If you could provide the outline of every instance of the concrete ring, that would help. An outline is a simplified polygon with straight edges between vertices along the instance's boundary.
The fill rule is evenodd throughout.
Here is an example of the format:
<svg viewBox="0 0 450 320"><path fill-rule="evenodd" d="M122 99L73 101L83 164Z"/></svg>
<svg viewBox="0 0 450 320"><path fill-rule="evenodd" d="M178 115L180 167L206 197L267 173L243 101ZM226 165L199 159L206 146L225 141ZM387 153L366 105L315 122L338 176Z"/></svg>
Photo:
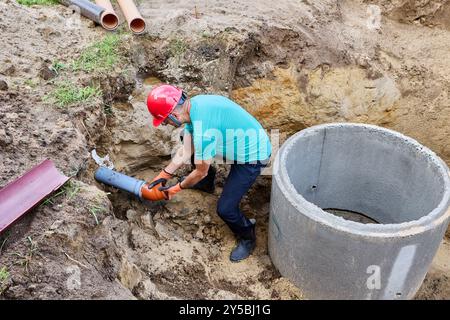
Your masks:
<svg viewBox="0 0 450 320"><path fill-rule="evenodd" d="M318 299L409 299L413 297L421 285L448 226L450 214L450 182L448 167L436 154L413 139L391 130L371 125L347 123L335 123L310 127L290 137L283 145L274 162L269 229L269 254L274 264L281 273L299 287L305 298ZM365 224L348 220L325 211L327 209L344 210L364 214L379 223Z"/></svg>

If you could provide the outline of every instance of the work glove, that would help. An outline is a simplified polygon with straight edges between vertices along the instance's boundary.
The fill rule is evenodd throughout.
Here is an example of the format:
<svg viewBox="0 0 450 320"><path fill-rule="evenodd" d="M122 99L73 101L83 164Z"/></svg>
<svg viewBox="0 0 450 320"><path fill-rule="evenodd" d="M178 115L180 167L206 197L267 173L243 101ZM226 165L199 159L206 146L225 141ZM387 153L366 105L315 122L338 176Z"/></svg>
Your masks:
<svg viewBox="0 0 450 320"><path fill-rule="evenodd" d="M173 175L169 173L163 169L155 178L151 180L151 182L158 181L156 180L164 179L164 180L166 183L168 179L169 180L172 176Z"/></svg>
<svg viewBox="0 0 450 320"><path fill-rule="evenodd" d="M177 193L181 191L182 190L181 186L181 182L180 182L175 185L169 186L163 186L158 188L158 190L162 191L165 193L166 197L167 200L171 200L175 195Z"/></svg>

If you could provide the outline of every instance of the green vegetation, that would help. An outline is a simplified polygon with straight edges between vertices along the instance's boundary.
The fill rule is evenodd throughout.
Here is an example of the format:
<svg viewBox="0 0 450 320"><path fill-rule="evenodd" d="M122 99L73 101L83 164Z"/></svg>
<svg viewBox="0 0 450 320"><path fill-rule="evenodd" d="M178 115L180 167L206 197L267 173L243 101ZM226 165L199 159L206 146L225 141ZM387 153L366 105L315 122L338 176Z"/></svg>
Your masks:
<svg viewBox="0 0 450 320"><path fill-rule="evenodd" d="M35 5L51 5L58 4L58 0L17 0L18 3L22 5L28 6Z"/></svg>
<svg viewBox="0 0 450 320"><path fill-rule="evenodd" d="M50 69L60 76L60 80L52 80L55 87L51 92L44 97L44 101L56 104L60 108L84 102L88 102L94 98L101 95L101 89L95 86L90 85L82 87L69 80L70 78L68 73L76 71L99 73L111 71L120 58L119 51L120 43L123 38L123 33L118 33L110 34L106 36L100 41L93 43L83 50L79 57L72 61L65 62L61 61L54 61Z"/></svg>
<svg viewBox="0 0 450 320"><path fill-rule="evenodd" d="M29 242L29 244L28 249L25 254L18 253L14 253L15 255L19 257L19 259L17 263L24 267L26 272L28 272L29 266L34 256L34 255L38 249L36 242L34 242L30 236L26 238Z"/></svg>
<svg viewBox="0 0 450 320"><path fill-rule="evenodd" d="M0 238L0 244L1 242L0 249L0 254L2 253L4 245L5 245L9 237L9 235L7 236L6 234L5 236Z"/></svg>
<svg viewBox="0 0 450 320"><path fill-rule="evenodd" d="M69 180L65 185L61 187L59 191L53 195L47 198L41 205L53 204L55 199L60 196L65 195L68 199L72 199L81 189L81 186L77 183L75 181Z"/></svg>
<svg viewBox="0 0 450 320"><path fill-rule="evenodd" d="M59 74L60 71L66 69L67 67L63 62L59 61L55 61L52 65L50 69L52 70L57 74Z"/></svg>
<svg viewBox="0 0 450 320"><path fill-rule="evenodd" d="M84 50L78 58L67 64L61 61L55 61L50 68L52 70L58 75L62 70L81 71L90 72L94 71L101 72L111 70L119 59L119 44L121 40L121 36L120 32L115 34L109 34L99 42L93 43Z"/></svg>
<svg viewBox="0 0 450 320"><path fill-rule="evenodd" d="M120 42L120 36L116 34L110 34L105 37L102 41L93 44L86 48L78 58L72 62L71 66L73 71L77 71L79 70L88 72L95 71L107 71L113 68L119 57L118 52L118 46Z"/></svg>
<svg viewBox="0 0 450 320"><path fill-rule="evenodd" d="M9 273L6 267L1 267L0 270L0 294L2 294L5 289L7 280L8 280L10 274Z"/></svg>
<svg viewBox="0 0 450 320"><path fill-rule="evenodd" d="M1 283L5 282L8 278L9 277L9 273L6 267L2 267L1 269L0 267L0 283Z"/></svg>
<svg viewBox="0 0 450 320"><path fill-rule="evenodd" d="M96 225L99 225L99 221L97 217L97 214L100 213L107 211L106 208L102 207L98 205L94 205L89 208L89 212L93 215L94 219L95 219Z"/></svg>
<svg viewBox="0 0 450 320"><path fill-rule="evenodd" d="M179 57L188 49L188 45L181 39L172 39L169 44L168 49L171 56L175 57Z"/></svg>
<svg viewBox="0 0 450 320"><path fill-rule="evenodd" d="M38 84L36 80L30 79L28 79L24 81L24 83L27 87L28 86L32 88L35 88Z"/></svg>
<svg viewBox="0 0 450 320"><path fill-rule="evenodd" d="M64 107L76 103L89 101L95 97L99 96L101 93L101 89L91 86L79 87L69 82L63 82L59 83L53 92L46 96L46 100L51 100L55 102L59 107Z"/></svg>
<svg viewBox="0 0 450 320"><path fill-rule="evenodd" d="M74 196L78 194L78 193L81 189L81 187L77 182L69 180L62 188L64 191L66 195L69 200L73 198Z"/></svg>
<svg viewBox="0 0 450 320"><path fill-rule="evenodd" d="M212 35L207 31L203 31L201 35L203 37L201 38L205 38L207 39L212 37Z"/></svg>

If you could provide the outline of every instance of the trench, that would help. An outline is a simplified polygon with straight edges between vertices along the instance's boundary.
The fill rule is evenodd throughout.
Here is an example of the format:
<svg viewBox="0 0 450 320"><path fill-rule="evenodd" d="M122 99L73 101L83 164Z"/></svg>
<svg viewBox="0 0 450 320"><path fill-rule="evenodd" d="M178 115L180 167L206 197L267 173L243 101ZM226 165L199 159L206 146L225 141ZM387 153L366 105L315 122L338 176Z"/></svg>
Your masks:
<svg viewBox="0 0 450 320"><path fill-rule="evenodd" d="M259 180L243 200L242 207L250 217L255 217L259 223L258 250L254 256L240 266L229 266L226 251L232 248L234 240L215 212L215 205L227 173L227 167L218 167L217 187L214 195L207 195L194 191L188 191L176 202L158 203L141 202L133 196L94 181L93 177L96 166L92 162L81 178L105 191L113 206L114 216L131 226L125 238L115 233L118 242L143 279L137 281L130 289L137 298L166 298L170 297L195 298L232 298L236 297L275 298L302 298L301 288L296 288L280 275L268 257L267 247L271 177L266 177ZM227 94L254 115L267 128L280 128L282 133L280 143L295 132L322 121L357 121L384 122L387 118L361 116L361 110L347 110L343 112L335 112L328 109L318 119L313 113L319 102L311 98L320 83L316 83L316 71L306 74L295 67L295 63L303 60L301 39L289 40L290 31L286 40L277 29L265 39L253 40L240 57L220 72L224 74L215 88L208 87L210 91ZM145 97L154 85L175 80L159 70L154 64L135 65L137 71L134 88L125 99L116 99L111 102L106 126L95 146L101 156L109 155L117 170L133 177L147 181L153 178L170 159L172 150L179 144L179 132L170 128L154 129L151 125L151 118L146 108ZM323 203L324 210L334 215L363 224L377 224L385 219L367 213L366 207L352 212L354 206L341 206L335 203ZM277 38L281 38L279 46L288 48L289 54L279 58L271 52L271 46L262 45ZM197 78L187 78L180 81L196 93L201 93L202 84ZM356 79L366 76L359 69L351 68L336 71L339 77L346 72ZM207 52L216 45L209 44L197 52ZM280 120L274 120L270 115L274 113L281 113ZM190 170L187 165L177 174L184 175ZM373 100L373 95L369 94L360 103ZM222 78L226 78L228 89L225 93ZM148 280L154 284L150 289L144 284ZM385 112L376 108L371 108L371 112ZM243 271L240 277L233 273ZM325 75L325 81L335 81L332 77L327 80ZM158 263L148 262L157 259Z"/></svg>
<svg viewBox="0 0 450 320"><path fill-rule="evenodd" d="M434 53L420 59L405 45L412 39L428 38L424 32L414 33L402 27L394 38L390 38L393 28L383 30L383 35L393 44L367 42L374 34L361 30L362 42L340 24L345 17L337 11L329 15L326 10L320 10L321 26L311 28L295 17L295 24L282 20L279 27L265 21L260 29L227 27L216 34L204 33L199 41L189 27L185 30L188 37L174 39L172 48L168 38L143 37L131 39L125 55L132 71L131 85L120 77L107 76L104 92L105 106L76 106L75 120L86 119L87 130L73 121L73 131L85 136L89 149L95 147L101 156L110 155L117 170L144 180L151 179L170 158L171 151L178 141L176 133L170 130L152 130L144 102L145 95L151 86L160 81L179 84L192 93L213 92L230 96L256 117L268 129L276 128L281 130L280 143L296 132L316 124L339 121L371 123L395 129L420 140L448 160L448 122L446 116L447 96L438 94L448 85L444 77L447 65L436 63L447 50L441 46L448 38L431 36L425 47L434 47ZM216 193L212 195L191 191L181 194L177 200L165 203L141 203L135 197L97 183L93 178L96 166L90 159L75 178L85 182L85 192L71 200L61 197L53 205L37 209L26 218L24 231L18 229L17 242L26 252L28 244L27 232L50 234L42 244L48 259L35 264L34 280L24 281L21 272L8 297L71 298L100 297L97 286L114 294L110 286L117 279L138 299L201 298L232 299L236 298L303 299L301 288L296 288L273 267L267 251L268 220L271 177L260 179L243 201L242 209L258 222L258 243L256 252L249 260L237 265L230 265L227 255L235 241L215 213L215 205L228 168L219 167ZM59 157L59 168L69 168L78 154L65 155L63 151L68 149L64 139L53 141L48 133L57 138L63 137L61 132L45 124L55 122L59 113L49 107L45 120L35 112L16 121L17 136L24 134L22 150L28 147L28 141L43 140L47 157ZM76 260L93 262L92 286L75 293L65 289L67 274L60 274L70 261L61 251L67 249ZM443 254L439 271L427 278L421 298L446 298L450 296L448 255ZM375 224L365 218L367 209L338 204L318 203L328 212L356 222ZM8 111L35 109L34 100L20 94L6 101ZM108 192L103 196L105 212L99 214L103 224L97 226L89 210L95 201L96 188ZM8 162L22 172L30 162L20 160L20 167L13 153ZM9 247L15 240L11 239L0 251L14 257ZM31 127L40 137L35 139L18 121ZM171 27L178 27L188 16L182 15ZM45 149L30 145L33 156ZM443 72L429 71L437 65ZM80 146L71 153L86 151ZM53 57L58 50L50 45ZM323 29L331 23L332 32ZM443 252L449 252L448 243ZM56 117L46 117L53 112Z"/></svg>
<svg viewBox="0 0 450 320"><path fill-rule="evenodd" d="M112 101L109 111L107 130L101 136L96 146L97 152L101 155L110 157L115 170L136 178L148 181L150 179L159 172L158 169L162 166L164 162L170 159L170 155L162 154L153 156L151 153L146 151L146 147L151 143L152 128L146 128L146 124L151 127L151 117L149 116L145 106L145 98L153 86L162 82L158 78L152 76L148 77L137 77L135 89L130 93L131 101ZM102 187L109 191L109 198L113 204L115 216L121 219L127 219L127 211L132 208L137 209L142 212L149 208L148 202L146 206L138 199L127 193L108 186L102 185ZM89 170L86 175L93 176L95 170Z"/></svg>
<svg viewBox="0 0 450 320"><path fill-rule="evenodd" d="M261 179L243 200L242 207L250 218L257 218L259 225L259 253L240 265L229 265L228 254L235 244L234 238L216 213L216 203L228 171L227 166L217 164L216 189L214 194L188 190L177 196L179 200L158 202L142 201L133 195L99 183L93 179L94 173L98 166L91 160L89 166L81 175L81 179L105 191L112 205L114 217L126 224L128 229L125 236L119 231L111 229L117 245L123 250L126 263L135 266L119 273L119 279L123 279L137 299L196 298L261 298L280 297L297 298L301 296L297 289L282 279L267 257L267 232L270 186L267 179ZM98 155L102 157L109 155L115 170L141 180L150 181L170 159L173 148L180 145L179 130L167 127L154 129L151 124L152 119L146 108L146 96L153 87L163 81L157 77L146 73L137 75L135 87L128 100L118 99L111 102L106 126L95 145ZM176 179L190 172L192 166L186 165L177 171ZM237 270L242 270L241 276L236 274Z"/></svg>
<svg viewBox="0 0 450 320"><path fill-rule="evenodd" d="M179 205L173 207L168 203L144 203L130 194L98 183L98 187L107 191L116 217L142 230L142 219L151 220L152 227L143 231L154 245L175 241L186 241L187 247L190 247L189 241L199 242L205 251L205 263L189 262L183 258L177 257L182 268L163 268L153 273L152 267L134 261L141 274L146 274L161 291L160 296L191 296L205 299L208 295L197 295L189 290L179 290L185 280L195 288L204 290L221 290L244 296L254 296L253 292L246 290L241 285L234 286L229 283L225 285L221 282L228 277L219 275L220 280L208 274L217 272L217 268L223 264L223 255L209 256L207 250L219 250L218 246L228 246L232 240L223 225L218 229L210 224L220 224L213 206L203 212L214 218L211 223L206 224L198 219L193 219L187 214L180 217ZM101 155L109 154L116 170L139 179L148 181L158 173L162 166L169 161L171 150L151 148L152 136L158 133L151 126L151 118L146 109L145 99L152 87L163 82L155 76L137 78L135 87L128 102L116 101L111 104L111 115L108 119L108 128L99 141L97 148ZM257 211L262 209L265 213L257 213L257 218L268 226L268 213L270 189L270 179L264 184L258 183L244 202L245 209ZM373 216L366 214L364 210L356 211L347 210L353 206L341 206L335 203L323 203L325 211L351 221L367 224L378 223ZM165 127L158 137L161 148L166 144L174 147L178 144L176 131ZM133 240L128 239L123 245L126 251L132 252L134 259L150 259ZM270 274L269 278L260 277L269 292L274 279L279 277L277 270L269 263L260 274ZM187 212L196 214L196 202L204 195L200 192L193 191L197 196L183 198L183 206L192 208ZM147 297L145 290L137 284L132 290L138 298ZM324 186L312 183L308 190L301 190L308 196ZM261 229L262 246L266 247L268 233L265 227ZM202 233L209 228L214 231L201 238L196 236L200 229ZM220 191L220 182L218 188L210 203L214 206ZM308 166L291 165L297 169L312 172ZM226 168L221 168L219 181L226 177ZM342 190L351 186L341 182ZM86 175L93 176L94 170L89 170ZM188 165L179 174L187 173ZM155 256L167 253L154 252ZM208 279L202 281L198 276ZM179 248L175 245L171 244L172 248ZM149 147L154 152L147 152ZM265 247L263 254L268 254ZM133 238L132 231L128 237ZM351 180L347 177L344 181Z"/></svg>

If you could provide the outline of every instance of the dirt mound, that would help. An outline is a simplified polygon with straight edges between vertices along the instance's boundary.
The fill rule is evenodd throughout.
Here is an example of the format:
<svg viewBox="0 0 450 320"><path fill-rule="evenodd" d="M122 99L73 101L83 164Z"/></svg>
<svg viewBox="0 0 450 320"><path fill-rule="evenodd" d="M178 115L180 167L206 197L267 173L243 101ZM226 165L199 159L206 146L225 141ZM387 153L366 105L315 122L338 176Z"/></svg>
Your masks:
<svg viewBox="0 0 450 320"><path fill-rule="evenodd" d="M111 215L112 207L106 195L95 187L91 187L79 182L71 182L64 194L40 206L28 219L27 226L22 222L7 233L1 259L3 265L7 267L12 276L8 283L8 288L4 293L4 297L10 299L65 299L69 298L82 299L88 298L105 299L130 299L134 296L116 280L121 269L121 252L114 244L110 229L102 222L107 216ZM14 234L20 228L26 238L19 237L14 241Z"/></svg>
<svg viewBox="0 0 450 320"><path fill-rule="evenodd" d="M80 32L77 28L71 27L70 23L72 16L71 12L62 6L38 6L28 7L22 6L11 0L7 0L0 3L0 12L1 16L0 25L0 40L2 44L2 50L0 50L0 78L2 74L8 81L11 87L23 87L26 81L35 79L35 84L28 81L28 85L38 86L37 78L42 68L54 61L62 61L79 54L83 47L101 33L98 29L89 28L92 24L88 19L79 20L84 32Z"/></svg>
<svg viewBox="0 0 450 320"><path fill-rule="evenodd" d="M21 175L23 172L47 158L53 158L60 169L70 176L76 173L82 165L84 159L78 155L86 154L86 142L83 135L74 127L72 121L68 115L56 113L43 107L32 94L10 92L8 93L0 93L0 103L2 107L0 118L1 127L0 132L0 144L2 148L0 167L1 174L0 181L3 185Z"/></svg>
<svg viewBox="0 0 450 320"><path fill-rule="evenodd" d="M416 297L416 299L435 299L448 300L450 296L450 243L447 237L443 242L437 253L432 265L427 275L423 284Z"/></svg>
<svg viewBox="0 0 450 320"><path fill-rule="evenodd" d="M378 4L389 17L404 23L413 23L420 24L425 26L434 27L434 26L443 28L450 29L450 23L448 18L450 14L450 2L447 0L402 0L388 1L384 0L378 1L377 0L373 1L369 0L364 2Z"/></svg>

